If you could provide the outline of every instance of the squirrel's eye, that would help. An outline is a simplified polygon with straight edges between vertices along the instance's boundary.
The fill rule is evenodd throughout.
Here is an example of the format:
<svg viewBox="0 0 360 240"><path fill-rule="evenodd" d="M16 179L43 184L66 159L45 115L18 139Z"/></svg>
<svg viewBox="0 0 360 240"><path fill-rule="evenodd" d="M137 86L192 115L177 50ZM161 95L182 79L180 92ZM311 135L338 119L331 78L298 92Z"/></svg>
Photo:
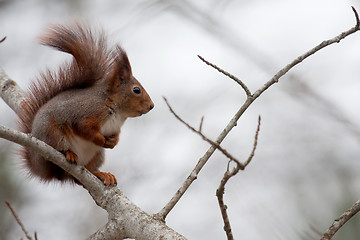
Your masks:
<svg viewBox="0 0 360 240"><path fill-rule="evenodd" d="M141 92L140 88L139 87L135 87L134 86L133 91L135 94L140 94Z"/></svg>

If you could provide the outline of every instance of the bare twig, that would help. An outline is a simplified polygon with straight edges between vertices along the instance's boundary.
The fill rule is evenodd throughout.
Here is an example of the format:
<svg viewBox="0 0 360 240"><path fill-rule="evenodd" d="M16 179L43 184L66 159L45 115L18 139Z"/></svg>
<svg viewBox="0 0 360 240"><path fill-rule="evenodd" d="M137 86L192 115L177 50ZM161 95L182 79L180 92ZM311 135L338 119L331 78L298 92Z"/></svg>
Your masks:
<svg viewBox="0 0 360 240"><path fill-rule="evenodd" d="M229 168L229 163L225 173L216 192L216 197L217 195L219 205L223 220L224 224L224 231L226 232L227 238L228 240L232 240L234 239L232 233L230 222L227 212L227 206L225 205L223 197L224 197L225 190L225 186L229 179L234 176L240 171L238 170L243 170L239 164L240 163L236 162L236 167L234 168L230 171ZM258 136L260 129L261 118L259 115L257 129L255 134L253 147L251 152L247 160L243 165L245 167L250 163L254 156L258 141Z"/></svg>
<svg viewBox="0 0 360 240"><path fill-rule="evenodd" d="M3 37L0 41L1 44L4 40L5 42L6 37L7 36Z"/></svg>
<svg viewBox="0 0 360 240"><path fill-rule="evenodd" d="M165 97L163 97L164 100L168 107L170 111L179 121L185 125L191 130L201 136L203 139L204 140L209 143L224 154L229 159L238 163L242 169L244 168L243 164L242 164L234 157L224 149L217 143L213 141L207 137L201 132L201 127L202 123L201 121L200 130L197 130L186 122L177 114L175 112L170 105Z"/></svg>
<svg viewBox="0 0 360 240"><path fill-rule="evenodd" d="M354 205L345 212L337 219L332 224L323 235L321 239L322 240L330 240L341 227L356 214L360 211L360 200L358 200Z"/></svg>
<svg viewBox="0 0 360 240"><path fill-rule="evenodd" d="M322 49L334 43L337 43L348 36L356 32L360 29L360 23L358 14L354 8L352 8L355 15L356 21L356 25L350 29L331 39L324 41L307 52L293 60L292 62L284 67L259 89L251 95L250 91L246 91L247 93L247 98L243 104L235 114L228 124L216 139L216 143L220 144L232 129L237 125L237 121L253 102L265 91L271 86L279 81L279 79L295 66L300 63L305 59ZM168 214L171 210L176 204L192 183L197 177L198 174L217 148L215 146L211 145L204 155L200 158L198 162L187 178L182 185L176 192L169 202L162 208L160 212L156 214L160 219L165 219Z"/></svg>
<svg viewBox="0 0 360 240"><path fill-rule="evenodd" d="M260 129L261 120L261 116L259 115L258 119L258 123L257 128L255 134L253 147L252 151L249 156L247 160L244 164L245 167L250 163L254 156L255 152L258 142L258 136Z"/></svg>
<svg viewBox="0 0 360 240"><path fill-rule="evenodd" d="M356 20L356 24L355 28L360 29L360 23L359 16L355 8L353 6L351 7L355 15Z"/></svg>
<svg viewBox="0 0 360 240"><path fill-rule="evenodd" d="M224 70L212 63L204 59L202 56L198 55L198 56L203 62L212 67L218 71L222 73L232 79L236 82L242 87L245 92L247 96L251 96L251 92L250 91L244 82L243 82L235 76Z"/></svg>
<svg viewBox="0 0 360 240"><path fill-rule="evenodd" d="M289 64L287 65L278 72L272 78L253 94L254 99L255 98L259 97L262 93L275 83L277 83L282 76L284 75L291 69L295 66L300 63L307 58L320 50L330 45L335 43L339 43L341 40L350 35L360 30L359 25L360 27L359 17L357 12L353 6L352 9L355 15L356 21L356 25L350 29L344 32L333 38L324 41L319 44L305 53L305 54L301 55L295 59Z"/></svg>
<svg viewBox="0 0 360 240"><path fill-rule="evenodd" d="M247 62L251 62L264 71L273 75L275 63L279 61L276 58L267 54L249 42L244 38L239 36L222 21L221 19L214 17L214 14L209 14L205 9L195 5L189 1L185 1L189 4L177 4L172 1L161 1L165 5L169 4L171 5L175 4L177 9L182 9L183 11L176 12L189 20L204 30L209 32L214 37L220 39L223 44L234 50L234 54L238 53L247 59ZM354 121L345 113L343 109L338 108L328 97L321 95L318 91L313 94L305 97L315 97L315 100L320 99L316 103L311 105L311 108L321 107L321 109L325 114L329 114L347 129L351 135L355 136L360 141L360 129ZM287 75L288 81L290 82L289 86L294 86L294 83L300 82L309 89L314 92L312 88L306 81L302 75L293 72L293 73ZM299 98L299 96L294 95L290 92L287 92L291 98ZM307 104L306 101L300 101L301 104ZM306 95L310 92L301 92ZM186 11L189 7L192 11ZM329 106L323 105L324 103Z"/></svg>
<svg viewBox="0 0 360 240"><path fill-rule="evenodd" d="M32 239L25 228L20 219L17 215L16 213L9 202L7 201L5 201L6 204L12 213L12 214L14 217L17 223L18 223L22 230L28 240L32 240Z"/></svg>
<svg viewBox="0 0 360 240"><path fill-rule="evenodd" d="M199 129L199 130L197 131L202 132L202 127L204 119L204 116L202 116L201 119Z"/></svg>

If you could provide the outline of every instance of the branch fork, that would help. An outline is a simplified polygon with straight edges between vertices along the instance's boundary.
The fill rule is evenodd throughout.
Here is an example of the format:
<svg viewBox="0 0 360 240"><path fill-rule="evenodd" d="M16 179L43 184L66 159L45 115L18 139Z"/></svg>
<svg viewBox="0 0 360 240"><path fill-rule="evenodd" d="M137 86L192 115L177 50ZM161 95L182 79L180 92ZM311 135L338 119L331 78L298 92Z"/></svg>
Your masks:
<svg viewBox="0 0 360 240"><path fill-rule="evenodd" d="M183 184L171 199L157 215L162 218L165 219L167 215L176 204L195 179L197 179L192 176L196 176L207 162L217 148L226 156L225 151L221 150L219 146L228 134L237 124L237 122L242 115L257 98L270 87L274 84L278 82L280 78L297 65L307 58L324 48L334 43L338 43L345 38L354 33L360 30L360 23L359 16L355 8L352 6L352 10L355 16L356 22L355 26L333 38L324 41L298 57L281 69L269 80L261 87L253 93L250 90L243 81L202 57L203 56L198 55L199 59L216 70L238 83L244 91L247 97L245 101L228 124L220 134L215 141L208 141L211 145L204 155L200 158L197 164ZM203 139L207 141L203 136L201 132L201 128L197 131L177 117L182 122L189 128L203 137ZM243 166L243 168L251 161L257 144L254 144L255 147L248 159ZM229 233L226 231L228 239L232 239L231 234L231 227ZM165 98L165 101L172 113L176 116L171 108ZM222 181L227 178L228 174L227 170ZM241 169L241 163L237 166ZM223 217L226 226L226 219ZM258 140L256 135L255 142ZM260 117L259 122L258 126L260 126ZM219 193L222 192L220 187ZM202 127L202 120L200 125Z"/></svg>

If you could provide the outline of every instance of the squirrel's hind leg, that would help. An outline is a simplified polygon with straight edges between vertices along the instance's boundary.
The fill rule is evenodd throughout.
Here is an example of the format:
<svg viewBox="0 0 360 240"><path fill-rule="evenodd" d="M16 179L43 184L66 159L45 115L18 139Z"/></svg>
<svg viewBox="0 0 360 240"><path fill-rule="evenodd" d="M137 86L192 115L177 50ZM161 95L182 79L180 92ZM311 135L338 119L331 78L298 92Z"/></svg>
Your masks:
<svg viewBox="0 0 360 240"><path fill-rule="evenodd" d="M116 177L112 174L108 172L103 172L99 171L99 167L103 164L104 160L104 150L102 149L99 151L98 151L91 161L85 166L89 171L97 177L104 182L104 184L108 186L111 185L116 185L117 183Z"/></svg>
<svg viewBox="0 0 360 240"><path fill-rule="evenodd" d="M34 120L31 133L33 137L37 138L43 141L57 150L63 153L67 156L68 155L66 150L69 149L69 145L66 139L66 132L65 134L62 127L61 129L54 118L49 117L45 108L45 110L39 112ZM72 177L61 168L47 159L46 159L37 152L31 149L26 149L25 151L26 164L30 171L32 175L40 177L43 181L47 182L56 179L62 181L72 179ZM74 160L74 157L71 158Z"/></svg>

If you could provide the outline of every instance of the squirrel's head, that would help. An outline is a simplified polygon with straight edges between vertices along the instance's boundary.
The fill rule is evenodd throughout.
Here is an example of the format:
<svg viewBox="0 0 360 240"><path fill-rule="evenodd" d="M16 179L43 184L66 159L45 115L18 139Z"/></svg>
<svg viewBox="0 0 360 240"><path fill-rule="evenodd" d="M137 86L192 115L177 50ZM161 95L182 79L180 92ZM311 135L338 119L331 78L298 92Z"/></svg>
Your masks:
<svg viewBox="0 0 360 240"><path fill-rule="evenodd" d="M146 91L142 86L132 74L131 66L126 53L120 46L117 46L114 53L113 72L107 80L107 90L112 101L116 104L120 111L128 117L136 117L146 113L150 111L154 106L154 104Z"/></svg>

